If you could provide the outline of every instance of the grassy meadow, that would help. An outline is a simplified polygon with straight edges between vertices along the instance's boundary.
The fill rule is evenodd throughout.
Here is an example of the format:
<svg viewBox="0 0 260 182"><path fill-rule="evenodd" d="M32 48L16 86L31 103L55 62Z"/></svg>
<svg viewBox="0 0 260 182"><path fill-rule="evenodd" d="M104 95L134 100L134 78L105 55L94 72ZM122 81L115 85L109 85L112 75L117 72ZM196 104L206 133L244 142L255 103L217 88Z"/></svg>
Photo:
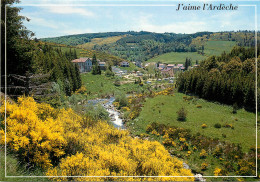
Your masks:
<svg viewBox="0 0 260 182"><path fill-rule="evenodd" d="M232 48L236 45L236 42L234 41L208 41L205 43L204 52L207 56L213 56L213 55L217 56L221 55L224 51L227 53L231 52Z"/></svg>
<svg viewBox="0 0 260 182"><path fill-rule="evenodd" d="M118 91L125 93L130 93L135 92L140 93L146 90L151 85L145 85L141 86L138 84L134 84L133 80L131 82L124 78L114 77L108 77L103 73L100 75L94 75L90 73L83 73L85 74L81 74L83 85L85 85L87 89L88 97L90 99L94 98L107 96L115 94ZM114 83L116 79L120 79L121 85L119 86L115 86Z"/></svg>
<svg viewBox="0 0 260 182"><path fill-rule="evenodd" d="M95 38L90 40L92 41L81 45L79 45L76 47L82 48L91 49L96 45L101 45L114 43L118 40L126 36L111 36L113 37L101 38Z"/></svg>
<svg viewBox="0 0 260 182"><path fill-rule="evenodd" d="M198 54L197 52L172 52L163 54L150 59L146 62L156 62L161 61L162 63L171 64L184 64L187 57L192 59L192 62L193 66L196 62L196 60L200 61L206 59L207 57L215 55L218 56L225 51L227 53L229 53L236 44L236 42L234 41L206 41L204 42L203 43L204 47L204 51L205 55ZM201 46L201 43L194 41L193 40L193 44L200 46Z"/></svg>
<svg viewBox="0 0 260 182"><path fill-rule="evenodd" d="M185 101L183 98L184 94L179 93L175 93L175 96L158 96L154 98L148 98L145 103L143 107L139 117L135 120L128 123L129 127L134 134L138 134L145 133L146 128L148 124L155 122L164 124L172 126L181 127L186 129L190 129L193 134L200 133L211 138L219 138L220 140L227 141L234 143L241 143L243 150L247 151L251 146L255 146L256 135L255 122L256 114L248 112L243 109L238 110L236 114L232 114L232 107L215 103L209 102L202 99L198 99L195 101ZM187 120L184 122L177 121L177 112L182 106L188 111ZM231 124L234 128L234 129L222 127L220 128L216 128L213 126L217 123L223 125L227 124ZM207 128L202 129L201 125L206 123ZM201 106L203 108L197 108L197 106Z"/></svg>
<svg viewBox="0 0 260 182"><path fill-rule="evenodd" d="M196 62L196 60L200 61L205 59L208 57L199 54L196 52L169 52L171 53L166 53L155 57L148 60L147 62L156 62L161 61L162 63L171 64L184 64L187 57L192 59L192 62L193 66Z"/></svg>

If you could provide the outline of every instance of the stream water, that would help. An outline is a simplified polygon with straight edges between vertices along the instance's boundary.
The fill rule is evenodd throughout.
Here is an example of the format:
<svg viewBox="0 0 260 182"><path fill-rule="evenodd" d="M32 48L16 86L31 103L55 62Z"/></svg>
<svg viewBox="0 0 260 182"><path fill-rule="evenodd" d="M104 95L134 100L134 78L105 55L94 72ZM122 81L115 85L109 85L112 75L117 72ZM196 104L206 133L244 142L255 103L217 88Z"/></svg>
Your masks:
<svg viewBox="0 0 260 182"><path fill-rule="evenodd" d="M116 128L122 129L126 129L125 128L123 124L123 120L120 118L120 114L118 110L114 107L113 103L115 99L116 98L112 97L108 99L101 99L89 100L88 103L89 104L95 105L99 103L100 104L106 109L109 114L110 120Z"/></svg>

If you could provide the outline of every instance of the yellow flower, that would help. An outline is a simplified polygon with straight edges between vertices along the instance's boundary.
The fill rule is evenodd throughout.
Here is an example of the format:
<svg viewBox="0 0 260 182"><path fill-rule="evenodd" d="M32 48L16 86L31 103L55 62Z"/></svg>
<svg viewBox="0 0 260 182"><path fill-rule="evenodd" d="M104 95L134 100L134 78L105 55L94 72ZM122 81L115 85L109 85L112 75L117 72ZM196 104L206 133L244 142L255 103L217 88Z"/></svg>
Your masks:
<svg viewBox="0 0 260 182"><path fill-rule="evenodd" d="M221 169L217 167L216 167L214 171L214 175L217 176L222 176L222 172L221 174L222 170L223 169Z"/></svg>
<svg viewBox="0 0 260 182"><path fill-rule="evenodd" d="M187 139L181 137L179 138L180 142L184 143L186 140Z"/></svg>
<svg viewBox="0 0 260 182"><path fill-rule="evenodd" d="M208 154L207 154L206 150L202 149L200 155L201 158L205 158Z"/></svg>
<svg viewBox="0 0 260 182"><path fill-rule="evenodd" d="M203 129L208 127L207 126L206 124L202 124L201 126Z"/></svg>

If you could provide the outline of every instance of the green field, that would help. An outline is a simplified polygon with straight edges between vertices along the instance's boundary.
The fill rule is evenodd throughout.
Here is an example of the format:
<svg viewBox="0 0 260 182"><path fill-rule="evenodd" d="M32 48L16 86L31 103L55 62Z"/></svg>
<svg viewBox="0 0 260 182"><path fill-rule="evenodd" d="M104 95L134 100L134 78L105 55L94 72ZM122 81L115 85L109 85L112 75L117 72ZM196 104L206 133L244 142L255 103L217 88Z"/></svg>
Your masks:
<svg viewBox="0 0 260 182"><path fill-rule="evenodd" d="M216 55L217 56L221 55L224 51L227 53L231 52L232 48L236 45L236 42L234 41L207 41L205 44L204 53L208 56Z"/></svg>
<svg viewBox="0 0 260 182"><path fill-rule="evenodd" d="M198 131L202 134L211 138L218 138L221 140L229 141L233 143L240 143L244 151L248 151L251 146L255 146L256 136L256 121L255 123L256 114L248 112L243 109L238 110L237 114L232 114L232 107L224 105L214 103L206 101L202 99L198 99L194 102L184 101L183 96L186 96L180 93L176 93L175 96L159 96L152 98L147 99L138 118L129 124L131 130L135 134L140 134L145 132L147 125L156 122L184 128L190 129L192 133L196 134ZM188 112L187 117L187 121L183 122L177 121L177 112L182 106L185 107ZM213 126L217 123L220 123L221 125L228 124L232 124L234 127L234 129L222 127L218 129ZM208 128L202 129L201 125L206 124ZM196 105L201 105L203 108L197 108ZM226 138L223 138L222 134L226 135ZM132 125L134 128L133 130Z"/></svg>
<svg viewBox="0 0 260 182"><path fill-rule="evenodd" d="M27 171L24 164L23 166L16 156L12 154L7 154L6 159L6 168L7 176L45 176L45 173L38 167L36 167L33 171L31 168L30 172L27 168ZM0 165L1 163L0 172L0 181L51 181L47 178L43 178L31 177L30 178L26 177L11 177L13 178L7 177L6 179L5 174L5 157L4 146L1 145L0 148Z"/></svg>
<svg viewBox="0 0 260 182"><path fill-rule="evenodd" d="M200 61L205 59L208 57L199 54L196 52L169 52L171 53L166 53L150 59L146 62L157 62L159 61L163 63L172 64L184 64L187 57L192 59L192 62L193 66L196 62L196 60Z"/></svg>
<svg viewBox="0 0 260 182"><path fill-rule="evenodd" d="M97 45L101 45L114 43L125 36L111 36L113 37L99 38L94 38L90 40L92 41L81 45L76 46L80 48L93 49L94 46Z"/></svg>
<svg viewBox="0 0 260 182"><path fill-rule="evenodd" d="M146 62L156 62L161 61L162 63L171 64L184 64L187 57L192 59L192 64L194 65L196 61L196 60L200 61L205 59L210 56L216 55L217 56L221 55L224 51L227 53L229 53L236 44L236 42L234 41L206 41L204 47L204 51L205 55L198 54L197 52L172 52L163 54L150 59Z"/></svg>
<svg viewBox="0 0 260 182"><path fill-rule="evenodd" d="M83 73L85 74L81 74L83 85L85 85L87 89L88 97L90 99L103 97L115 94L118 91L125 93L130 93L135 92L140 93L147 90L150 85L147 85L141 86L138 84L134 84L134 82L130 82L127 80L123 78L119 78L121 83L121 85L119 86L115 86L114 83L116 79L119 79L116 77L106 77L103 72L102 75L94 75L90 73Z"/></svg>

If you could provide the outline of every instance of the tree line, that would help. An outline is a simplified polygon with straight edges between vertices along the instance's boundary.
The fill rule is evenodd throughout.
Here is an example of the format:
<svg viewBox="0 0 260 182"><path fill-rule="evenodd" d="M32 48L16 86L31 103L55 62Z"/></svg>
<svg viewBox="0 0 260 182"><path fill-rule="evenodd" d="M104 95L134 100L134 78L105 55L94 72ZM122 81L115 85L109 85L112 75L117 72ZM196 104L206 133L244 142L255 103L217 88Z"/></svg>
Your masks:
<svg viewBox="0 0 260 182"><path fill-rule="evenodd" d="M1 39L1 53L1 91L4 91L5 79L5 75L8 77L12 75L16 75L16 78L23 78L38 77L36 76L26 76L29 75L49 75L47 81L40 78L35 81L40 82L50 82L52 86L49 90L53 90L53 85L59 85L59 90L64 92L65 95L69 95L77 89L81 87L81 80L78 67L71 63L71 59L77 58L76 51L71 50L64 53L59 49L56 49L49 45L45 44L41 44L38 42L33 40L34 33L30 32L23 24L23 20L27 19L19 14L21 9L17 7L13 7L12 4L20 2L17 0L4 0L1 5L1 36L4 37L6 32L7 40ZM18 82L8 78L7 82L7 87L11 84L18 87L27 86L25 85L18 85ZM26 92L14 90L8 90L8 94L22 95ZM7 13L5 18L5 5ZM6 25L7 30L5 33L5 26ZM7 60L5 62L5 55ZM6 67L7 72L4 71ZM5 47L6 49L6 55L5 53Z"/></svg>
<svg viewBox="0 0 260 182"><path fill-rule="evenodd" d="M251 110L255 110L255 91L256 71L258 71L258 75L260 70L256 70L255 55L255 50L252 48L234 47L230 54L223 53L220 57L213 56L202 62L201 63L200 67L192 69L193 70L186 71L179 75L177 82L178 89L180 92L189 93L195 94L202 98L209 100L216 101L227 104L236 105Z"/></svg>

